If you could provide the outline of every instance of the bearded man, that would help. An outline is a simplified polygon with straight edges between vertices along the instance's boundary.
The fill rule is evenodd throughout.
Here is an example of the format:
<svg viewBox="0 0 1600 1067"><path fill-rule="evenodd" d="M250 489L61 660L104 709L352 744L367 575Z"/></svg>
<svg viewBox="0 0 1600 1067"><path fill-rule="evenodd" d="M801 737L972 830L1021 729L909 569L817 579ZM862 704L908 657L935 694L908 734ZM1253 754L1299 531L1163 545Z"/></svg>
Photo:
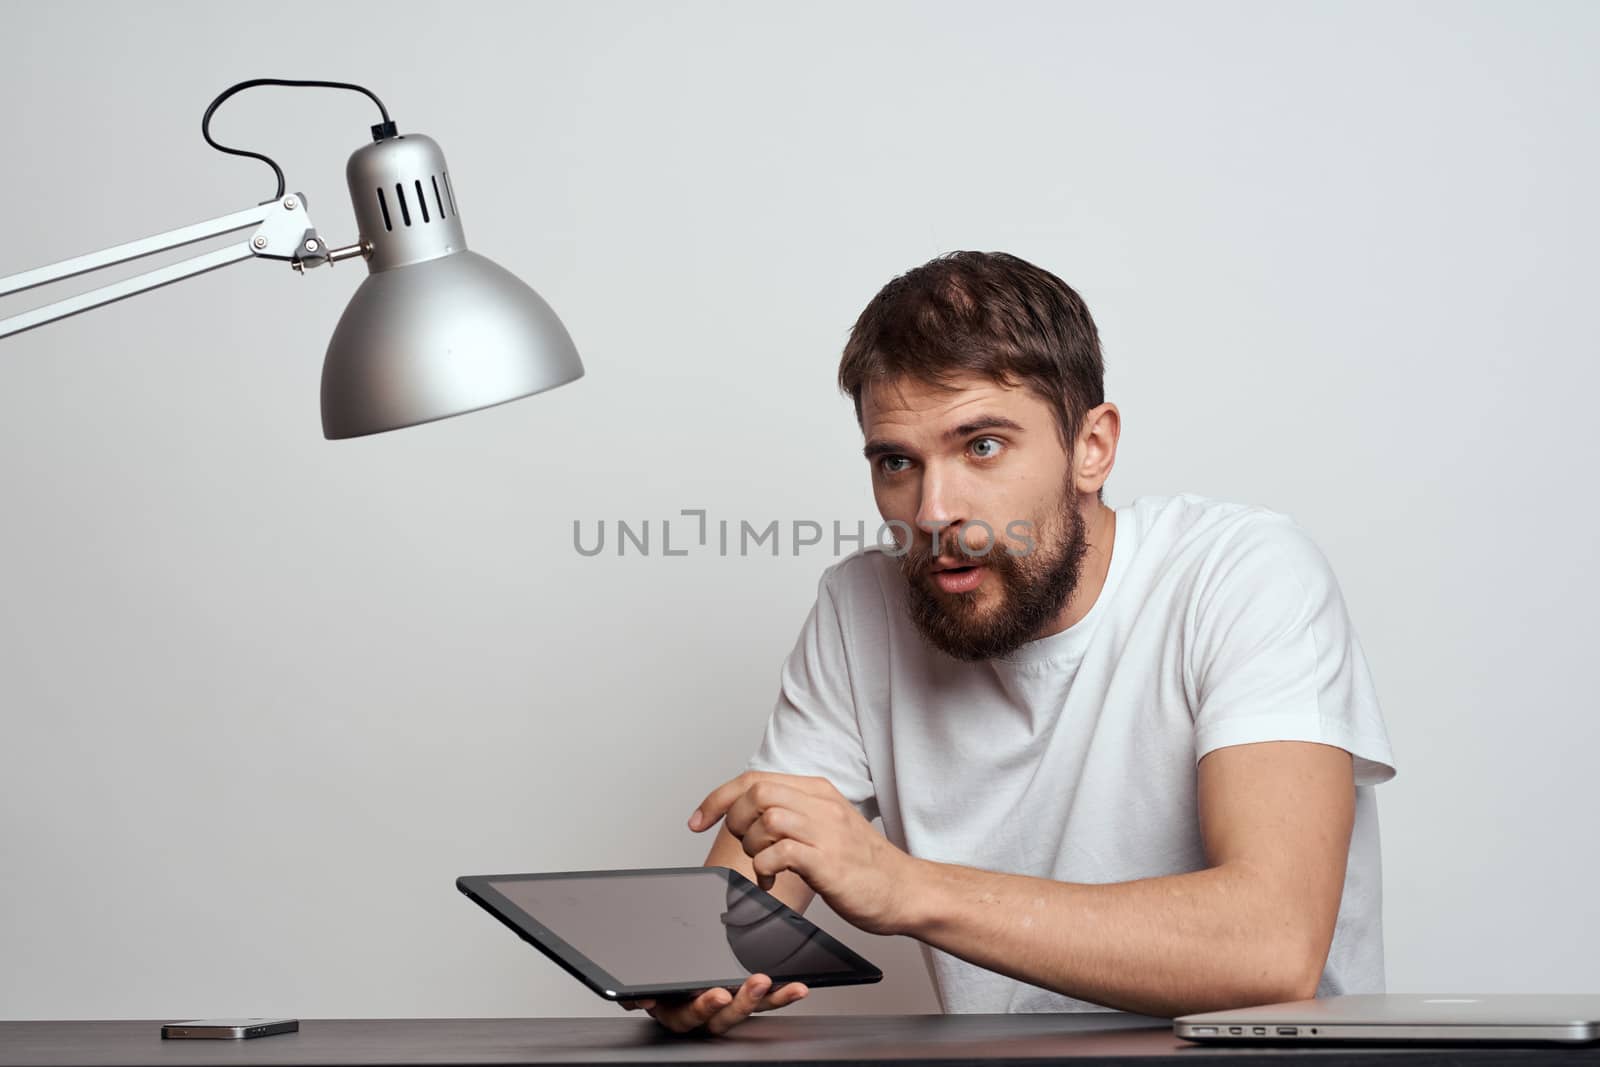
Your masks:
<svg viewBox="0 0 1600 1067"><path fill-rule="evenodd" d="M864 931L919 939L944 1012L1131 1011L1161 1016L1384 989L1381 878L1375 790L1395 769L1372 677L1330 565L1310 537L1284 513L1182 493L1107 507L1102 490L1115 462L1121 416L1104 398L1099 334L1080 296L1053 274L1011 255L953 252L890 280L858 317L843 354L838 382L854 402L876 502L895 543L867 548L829 567L782 676L777 702L746 771L708 794L689 820L696 832L722 824L705 863L736 869L799 911L819 893L840 916ZM754 975L739 990L713 989L673 1002L635 1002L671 1030L722 1033L752 1014L798 1001L806 988Z"/></svg>

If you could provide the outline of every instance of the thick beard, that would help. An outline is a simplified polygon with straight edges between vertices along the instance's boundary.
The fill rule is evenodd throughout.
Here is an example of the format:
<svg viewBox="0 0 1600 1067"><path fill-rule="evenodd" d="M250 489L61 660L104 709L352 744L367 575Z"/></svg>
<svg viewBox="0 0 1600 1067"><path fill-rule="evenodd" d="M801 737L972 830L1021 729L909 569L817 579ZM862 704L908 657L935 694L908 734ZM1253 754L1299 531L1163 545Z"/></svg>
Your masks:
<svg viewBox="0 0 1600 1067"><path fill-rule="evenodd" d="M1064 493L1056 515L1066 535L1052 543L1046 541L1052 530L1042 530L1031 554L1013 555L997 541L985 558L972 557L976 563L986 564L1001 584L1002 597L985 618L977 616L977 590L963 594L945 594L934 587L928 567L937 553L914 544L898 561L908 586L908 607L911 620L924 641L957 660L975 662L1006 656L1037 637L1057 616L1077 586L1087 548L1086 521L1068 493ZM953 539L947 555L959 555L962 547Z"/></svg>

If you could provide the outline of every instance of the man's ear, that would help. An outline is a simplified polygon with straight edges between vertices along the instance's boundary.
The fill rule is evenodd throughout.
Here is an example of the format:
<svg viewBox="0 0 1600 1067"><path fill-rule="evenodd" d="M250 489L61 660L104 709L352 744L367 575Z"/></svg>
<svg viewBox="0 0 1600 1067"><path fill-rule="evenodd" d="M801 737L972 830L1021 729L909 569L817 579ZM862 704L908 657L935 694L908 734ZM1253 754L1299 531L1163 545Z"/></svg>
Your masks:
<svg viewBox="0 0 1600 1067"><path fill-rule="evenodd" d="M1114 466L1120 434L1120 412L1114 404L1106 402L1086 412L1074 454L1074 476L1078 493L1097 494L1108 479Z"/></svg>

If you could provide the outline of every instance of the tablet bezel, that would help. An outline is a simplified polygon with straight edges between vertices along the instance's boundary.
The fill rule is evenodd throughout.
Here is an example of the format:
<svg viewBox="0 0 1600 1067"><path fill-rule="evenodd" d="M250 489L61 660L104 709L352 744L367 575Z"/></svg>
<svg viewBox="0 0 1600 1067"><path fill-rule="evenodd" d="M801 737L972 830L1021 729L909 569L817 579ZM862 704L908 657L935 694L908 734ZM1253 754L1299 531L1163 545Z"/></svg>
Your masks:
<svg viewBox="0 0 1600 1067"><path fill-rule="evenodd" d="M792 921L811 928L821 945L853 969L845 972L772 974L773 985L800 981L809 987L867 984L882 981L881 970L734 869L720 866L681 867L461 876L455 882L460 891L604 999L613 1001L675 995L687 995L711 988L738 989L748 976L683 984L628 985L594 962L575 946L568 943L493 887L494 882L548 880L603 877L622 878L648 875L721 873L728 885L771 902Z"/></svg>

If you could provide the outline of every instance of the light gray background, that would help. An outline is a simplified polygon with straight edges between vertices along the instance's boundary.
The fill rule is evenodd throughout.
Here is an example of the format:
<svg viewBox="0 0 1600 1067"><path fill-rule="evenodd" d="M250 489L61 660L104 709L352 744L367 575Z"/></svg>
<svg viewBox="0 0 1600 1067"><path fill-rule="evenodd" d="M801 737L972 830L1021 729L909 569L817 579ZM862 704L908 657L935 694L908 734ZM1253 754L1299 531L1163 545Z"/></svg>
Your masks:
<svg viewBox="0 0 1600 1067"><path fill-rule="evenodd" d="M749 558L576 556L572 521L660 520L696 506L734 522L876 519L853 419L832 384L839 349L858 310L890 276L952 248L1006 249L1052 269L1081 291L1098 320L1125 433L1107 502L1185 490L1282 509L1310 529L1333 561L1379 683L1401 773L1380 790L1391 989L1532 991L1600 989L1596 788L1594 429L1600 7L1589 3L831 4L112 4L8 3L0 49L4 274L244 207L271 194L267 169L205 148L197 120L214 93L248 76L348 78L378 89L404 130L432 134L448 153L470 243L535 285L568 323L590 370L576 386L472 416L349 443L321 440L317 396L322 346L363 269L351 263L307 276L252 262L0 343L0 1011L9 1017L582 1015L614 1012L455 893L457 874L699 863L709 842L683 828L694 802L738 768L756 743L830 546ZM215 134L277 156L330 240L355 237L342 171L375 115L355 94L262 88L225 105ZM817 992L799 1011L937 1010L915 945L844 934L890 975L878 989Z"/></svg>

